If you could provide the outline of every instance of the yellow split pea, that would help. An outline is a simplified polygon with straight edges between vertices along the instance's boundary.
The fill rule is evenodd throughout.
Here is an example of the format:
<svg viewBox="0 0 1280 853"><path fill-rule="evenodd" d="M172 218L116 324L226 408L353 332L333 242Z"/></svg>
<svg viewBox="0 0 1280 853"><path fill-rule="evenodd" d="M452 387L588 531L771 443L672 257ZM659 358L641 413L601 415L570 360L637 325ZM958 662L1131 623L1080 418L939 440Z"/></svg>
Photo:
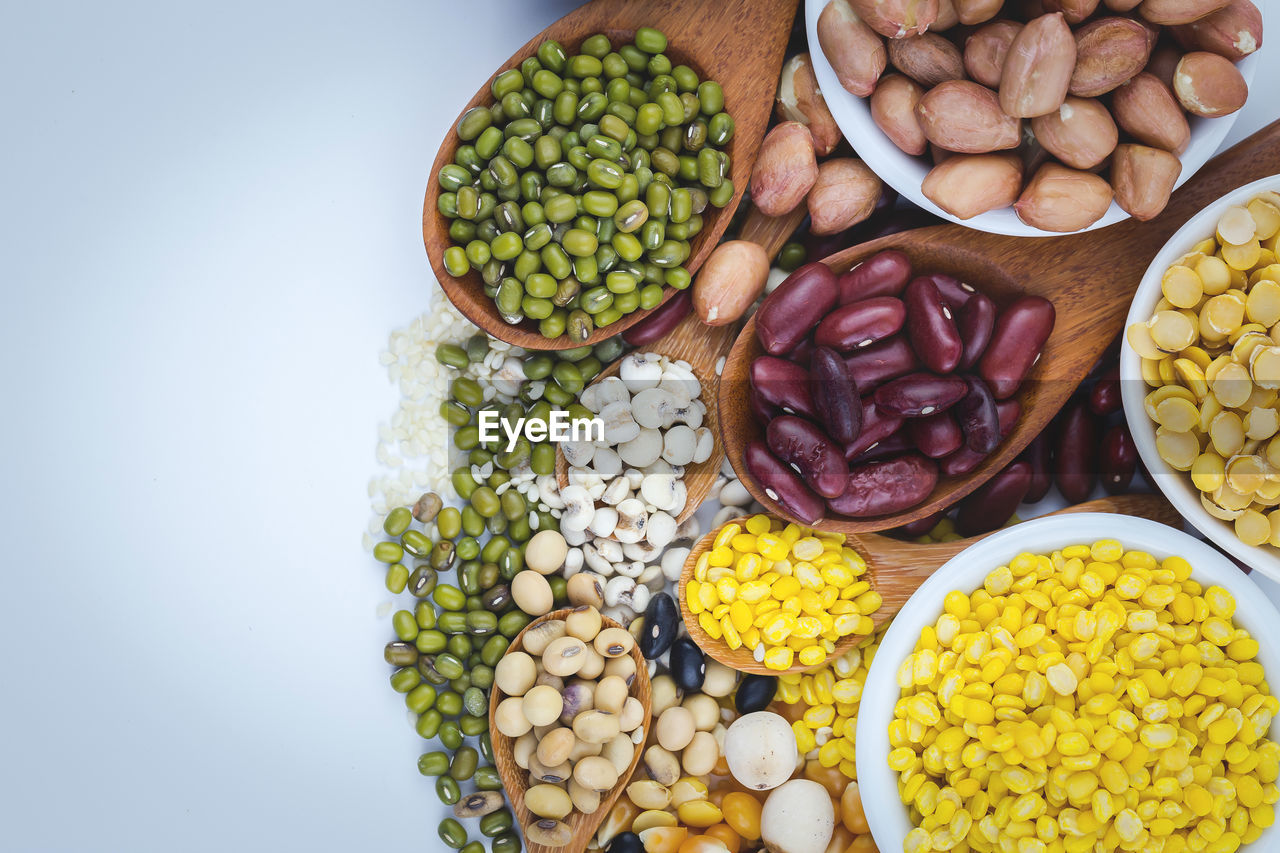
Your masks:
<svg viewBox="0 0 1280 853"><path fill-rule="evenodd" d="M725 525L715 537L711 547L699 557L685 589L686 603L702 629L713 639L722 639L732 650L746 646L769 669L786 670L796 661L809 668L825 662L841 638L852 635L869 635L874 627L869 616L881 606L881 597L864 577L867 567L862 557L846 546L844 534L824 533L759 515Z"/></svg>
<svg viewBox="0 0 1280 853"><path fill-rule="evenodd" d="M915 826L905 839L904 853L961 850L990 853L1090 853L1097 850L1228 853L1254 841L1275 821L1280 748L1267 734L1280 704L1271 694L1256 656L1260 645L1233 622L1236 602L1226 589L1195 583L1187 560L1126 550L1113 539L1068 547L1047 556L1024 553L990 573L975 593L950 592L937 622L924 628L915 649L898 671L901 694L889 731L891 768L899 774L899 792Z"/></svg>

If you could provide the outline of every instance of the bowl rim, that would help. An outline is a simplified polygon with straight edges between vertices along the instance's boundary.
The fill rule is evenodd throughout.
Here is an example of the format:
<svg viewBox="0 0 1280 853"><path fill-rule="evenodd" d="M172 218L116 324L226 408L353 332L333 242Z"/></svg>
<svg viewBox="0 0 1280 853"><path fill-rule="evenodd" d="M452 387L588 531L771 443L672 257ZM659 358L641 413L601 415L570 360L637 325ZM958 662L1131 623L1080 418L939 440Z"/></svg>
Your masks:
<svg viewBox="0 0 1280 853"><path fill-rule="evenodd" d="M867 99L850 94L840 84L818 41L816 29L818 17L830 0L805 0L805 26L811 59L820 90L835 121L857 154L886 183L912 203L948 221L986 232L1015 236L1048 237L1084 233L1131 218L1113 200L1106 213L1090 226L1075 232L1046 231L1027 225L1017 218L1011 207L994 210L963 220L944 211L922 194L921 183L928 169L921 158L906 154L889 141L871 118ZM1175 183L1175 190L1191 178L1217 153L1241 110L1215 119L1188 116L1192 133L1187 148L1178 156L1183 168ZM1235 63L1248 87L1252 90L1257 68L1259 49ZM1265 28L1268 3L1257 3ZM1023 127L1024 135L1030 132L1028 124Z"/></svg>
<svg viewBox="0 0 1280 853"><path fill-rule="evenodd" d="M1154 485L1195 528L1230 554L1271 579L1280 581L1280 550L1269 546L1248 546L1237 538L1230 523L1210 515L1201 504L1198 490L1191 484L1189 475L1172 469L1159 455L1155 446L1155 427L1145 410L1144 401L1148 388L1141 376L1141 359L1127 340L1123 338L1120 356L1120 376L1124 414L1140 456ZM1216 220L1226 207L1250 200L1263 190L1280 191L1280 173L1254 181L1220 197L1188 220L1155 256L1134 293L1123 328L1146 321L1162 295L1161 282L1165 270L1196 243L1214 234Z"/></svg>
<svg viewBox="0 0 1280 853"><path fill-rule="evenodd" d="M947 561L914 592L890 625L875 654L864 687L856 731L856 759L863 804L873 837L880 850L899 850L912 825L898 795L897 774L889 769L887 729L900 693L896 680L898 667L914 647L922 628L938 619L946 593L954 589L976 589L988 573L1023 551L1046 553L1069 544L1091 543L1103 539L1118 539L1127 549L1138 548L1159 557L1178 555L1192 563L1192 578L1206 585L1217 584L1229 590L1237 602L1236 623L1247 629L1260 645L1258 660L1268 672L1280 672L1280 612L1256 584L1226 557L1206 543L1186 533L1151 520L1111 513L1081 513L1032 519L991 535ZM1265 840L1273 842L1280 832L1275 826L1267 829L1251 849L1268 849ZM1272 723L1270 735L1274 739L1280 726L1280 718Z"/></svg>

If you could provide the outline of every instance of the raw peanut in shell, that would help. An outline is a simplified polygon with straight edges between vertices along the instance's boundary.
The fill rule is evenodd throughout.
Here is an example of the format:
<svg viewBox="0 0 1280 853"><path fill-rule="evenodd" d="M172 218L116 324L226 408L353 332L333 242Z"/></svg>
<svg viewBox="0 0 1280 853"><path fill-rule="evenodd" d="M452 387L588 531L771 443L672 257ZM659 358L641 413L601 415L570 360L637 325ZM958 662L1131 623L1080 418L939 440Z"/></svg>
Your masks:
<svg viewBox="0 0 1280 853"><path fill-rule="evenodd" d="M819 17L816 29L820 45L843 87L855 96L865 97L871 94L886 66L887 56L882 38L859 17L847 0L832 0L824 8Z"/></svg>
<svg viewBox="0 0 1280 853"><path fill-rule="evenodd" d="M1121 129L1142 144L1181 154L1189 142L1190 130L1185 114L1169 88L1153 75L1144 71L1114 91L1112 98L1112 114Z"/></svg>
<svg viewBox="0 0 1280 853"><path fill-rule="evenodd" d="M1231 114L1243 107L1248 95L1248 87L1239 71L1231 61L1217 54L1201 51L1185 54L1176 67L1173 80L1174 93L1182 107L1194 115L1211 118Z"/></svg>
<svg viewBox="0 0 1280 853"><path fill-rule="evenodd" d="M851 0L851 5L859 17L878 33L889 38L901 38L920 34L926 31L937 19L938 9L938 0Z"/></svg>
<svg viewBox="0 0 1280 853"><path fill-rule="evenodd" d="M922 193L949 214L963 220L991 210L1007 207L1015 202L1021 189L1023 172L1021 158L1015 153L993 153L989 154L955 155L931 169L922 183Z"/></svg>
<svg viewBox="0 0 1280 853"><path fill-rule="evenodd" d="M1094 223L1105 214L1112 200L1112 188L1103 178L1089 172L1071 169L1054 162L1047 162L1039 168L1014 205L1015 212L1024 223L1043 230L1062 232L1077 231Z"/></svg>
<svg viewBox="0 0 1280 853"><path fill-rule="evenodd" d="M1001 110L1000 100L995 92L971 81L955 80L939 84L922 96L916 108L916 114L922 129L929 141L949 151L974 154L1016 148L1021 142L1020 121Z"/></svg>
<svg viewBox="0 0 1280 853"><path fill-rule="evenodd" d="M888 42L888 58L893 66L926 88L930 88L944 81L963 79L965 75L962 55L956 46L941 36L931 33L925 33L908 38L892 39Z"/></svg>
<svg viewBox="0 0 1280 853"><path fill-rule="evenodd" d="M769 268L769 259L763 247L749 241L733 240L718 244L695 277L692 288L694 308L701 320L708 326L720 326L735 322L755 301L763 291Z"/></svg>
<svg viewBox="0 0 1280 853"><path fill-rule="evenodd" d="M836 234L866 219L874 210L883 190L880 180L862 161L855 158L833 158L819 165L817 179L807 197L812 233L819 235Z"/></svg>
<svg viewBox="0 0 1280 853"><path fill-rule="evenodd" d="M841 131L835 121L818 86L809 54L803 53L795 56L785 64L782 70L775 105L779 121L797 121L809 128L817 156L825 156L831 153L842 139Z"/></svg>
<svg viewBox="0 0 1280 853"><path fill-rule="evenodd" d="M1154 24L1170 26L1191 23L1225 7L1230 0L1145 0L1137 6L1138 15Z"/></svg>
<svg viewBox="0 0 1280 853"><path fill-rule="evenodd" d="M1109 17L1093 21L1075 31L1076 64L1070 79L1069 93L1079 97L1095 97L1111 91L1141 72L1148 60L1152 46L1147 28L1131 18Z"/></svg>
<svg viewBox="0 0 1280 853"><path fill-rule="evenodd" d="M965 69L973 80L989 88L998 89L1001 79L1004 62L1010 46L1016 36L1024 26L1017 22L1001 20L989 23L977 30L966 39L963 58Z"/></svg>
<svg viewBox="0 0 1280 853"><path fill-rule="evenodd" d="M799 205L815 182L818 172L812 135L804 125L794 121L777 124L765 137L761 144L751 178L751 194L753 203L767 216L779 216L789 212Z"/></svg>
<svg viewBox="0 0 1280 853"><path fill-rule="evenodd" d="M980 24L993 18L1000 12L1005 0L953 0L960 23L966 26Z"/></svg>
<svg viewBox="0 0 1280 853"><path fill-rule="evenodd" d="M916 107L925 91L911 79L901 74L889 74L882 78L870 98L870 110L873 121L898 148L908 154L919 156L924 153L928 143L916 115Z"/></svg>
<svg viewBox="0 0 1280 853"><path fill-rule="evenodd" d="M1160 213L1167 204L1181 170L1181 163L1175 155L1161 149L1133 144L1125 144L1117 147L1112 158L1110 177L1117 204L1132 216L1142 221L1150 220Z"/></svg>
<svg viewBox="0 0 1280 853"><path fill-rule="evenodd" d="M1176 41L1188 50L1201 50L1218 54L1237 62L1262 46L1263 26L1260 10L1249 0L1232 0L1226 7L1188 24L1173 27L1171 31Z"/></svg>
<svg viewBox="0 0 1280 853"><path fill-rule="evenodd" d="M1068 23L1073 25L1081 23L1093 14L1099 4L1099 0L1043 0L1042 4L1045 12L1061 12Z"/></svg>
<svg viewBox="0 0 1280 853"><path fill-rule="evenodd" d="M1033 117L1049 113L1061 106L1067 94L1076 59L1075 41L1062 13L1051 13L1033 19L1016 35L1010 46L1003 69L999 92L999 105L1007 115L1017 117Z"/></svg>
<svg viewBox="0 0 1280 853"><path fill-rule="evenodd" d="M1031 120L1032 130L1040 144L1064 164L1076 169L1089 170L1101 164L1114 149L1118 141L1118 130L1110 114L1102 104L1095 100L1069 96L1057 111Z"/></svg>

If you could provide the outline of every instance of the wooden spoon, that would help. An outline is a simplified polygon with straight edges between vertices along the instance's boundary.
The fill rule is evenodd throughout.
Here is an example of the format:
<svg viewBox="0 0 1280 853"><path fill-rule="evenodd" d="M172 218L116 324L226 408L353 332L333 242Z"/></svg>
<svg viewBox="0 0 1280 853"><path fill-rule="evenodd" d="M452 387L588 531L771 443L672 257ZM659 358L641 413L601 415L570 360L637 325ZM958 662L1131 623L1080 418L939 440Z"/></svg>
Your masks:
<svg viewBox="0 0 1280 853"><path fill-rule="evenodd" d="M540 43L552 38L571 52L588 36L604 32L615 45L632 40L636 29L647 25L662 30L670 41L666 53L674 64L687 64L703 79L715 79L724 89L727 110L734 119L736 133L726 149L732 160L730 175L736 191L725 209L707 208L702 231L692 240L690 256L684 265L691 273L697 270L720 239L746 189L771 111L777 82L798 0L736 0L732 4L714 0L595 0L561 18L521 47L493 75L514 67L535 54ZM492 299L485 295L478 270L456 279L444 269L443 253L452 243L448 233L449 221L437 211L440 188L436 178L442 166L452 163L460 142L454 121L431 168L423 209L423 237L430 263L447 296L464 316L495 338L529 349L566 349L582 344L564 335L552 340L543 337L532 320L511 326L501 318ZM637 311L587 337L586 344L592 344L623 331L649 312ZM491 106L493 99L488 80L458 115L478 105ZM663 300L671 298L676 291L668 287Z"/></svg>
<svg viewBox="0 0 1280 853"><path fill-rule="evenodd" d="M950 273L973 285L1002 305L1027 292L1051 299L1056 310L1056 323L1041 357L1019 392L1022 415L1010 436L969 475L941 478L927 500L895 515L855 519L832 513L814 526L824 531L867 532L889 529L929 516L955 503L1009 464L1057 413L1121 329L1133 293L1154 256L1189 217L1232 189L1280 171L1280 122L1274 122L1210 161L1176 193L1163 213L1147 223L1131 219L1098 231L1050 238L1012 237L980 232L950 223L887 236L844 250L823 261L839 274L876 252L894 247L908 254L916 271ZM749 366L764 351L757 340L754 318L743 328L721 376L719 406L727 458L752 496L772 513L798 522L751 477L743 460L747 444L764 438L764 425L756 420L749 404Z"/></svg>
<svg viewBox="0 0 1280 853"><path fill-rule="evenodd" d="M913 592L944 563L971 545L986 537L990 533L953 541L933 544L921 544L873 534L850 535L846 543L866 559L870 584L883 597L883 604L871 617L877 629L888 623L902 608ZM777 675L781 671L769 669L757 661L745 646L732 650L721 640L710 638L688 608L685 590L699 557L708 550L721 528L717 528L702 538L688 555L680 578L677 598L688 634L705 653L726 666L743 672ZM1180 527L1181 518L1175 509L1161 496L1153 494L1136 494L1102 498L1073 506L1048 514L1055 515L1083 512L1109 512L1143 517L1175 527ZM852 635L839 640L832 657L841 655L862 638ZM785 672L801 672L811 668L797 663Z"/></svg>
<svg viewBox="0 0 1280 853"><path fill-rule="evenodd" d="M507 697L495 683L489 703L489 727L494 753L494 761L517 821L521 827L527 853L582 853L618 798L623 792L640 761L643 751L643 742L635 747L633 758L626 772L619 775L618 784L601 798L599 807L592 815L574 811L564 819L572 831L572 840L564 847L548 847L530 841L523 830L539 819L526 808L524 798L529 786L529 773L517 765L513 754L514 740L499 731L495 721L497 707ZM636 665L636 674L628 695L638 699L644 708L642 728L647 737L651 724L651 685L646 662L637 645L629 653ZM522 650L525 636L532 627L549 620L564 619L573 609L566 608L553 611L530 622L513 640L506 654ZM602 628L626 627L607 617L602 617Z"/></svg>

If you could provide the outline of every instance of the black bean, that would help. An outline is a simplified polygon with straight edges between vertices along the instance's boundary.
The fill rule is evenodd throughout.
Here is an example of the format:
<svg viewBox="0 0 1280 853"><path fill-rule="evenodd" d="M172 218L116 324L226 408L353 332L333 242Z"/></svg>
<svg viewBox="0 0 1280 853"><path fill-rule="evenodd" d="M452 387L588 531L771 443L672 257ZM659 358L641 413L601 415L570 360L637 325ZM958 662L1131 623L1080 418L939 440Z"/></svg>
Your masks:
<svg viewBox="0 0 1280 853"><path fill-rule="evenodd" d="M680 637L672 644L669 658L671 675L677 686L686 691L699 690L704 682L706 666L703 654L693 640L687 637Z"/></svg>
<svg viewBox="0 0 1280 853"><path fill-rule="evenodd" d="M644 621L639 643L640 650L646 659L656 659L670 648L678 633L679 615L675 604L671 596L663 591L652 596L644 615Z"/></svg>
<svg viewBox="0 0 1280 853"><path fill-rule="evenodd" d="M776 692L777 678L770 675L746 674L738 685L734 700L737 711L741 714L745 714L764 710L773 700Z"/></svg>
<svg viewBox="0 0 1280 853"><path fill-rule="evenodd" d="M622 832L613 839L608 849L608 853L643 853L644 849L643 845L638 835L633 832Z"/></svg>

